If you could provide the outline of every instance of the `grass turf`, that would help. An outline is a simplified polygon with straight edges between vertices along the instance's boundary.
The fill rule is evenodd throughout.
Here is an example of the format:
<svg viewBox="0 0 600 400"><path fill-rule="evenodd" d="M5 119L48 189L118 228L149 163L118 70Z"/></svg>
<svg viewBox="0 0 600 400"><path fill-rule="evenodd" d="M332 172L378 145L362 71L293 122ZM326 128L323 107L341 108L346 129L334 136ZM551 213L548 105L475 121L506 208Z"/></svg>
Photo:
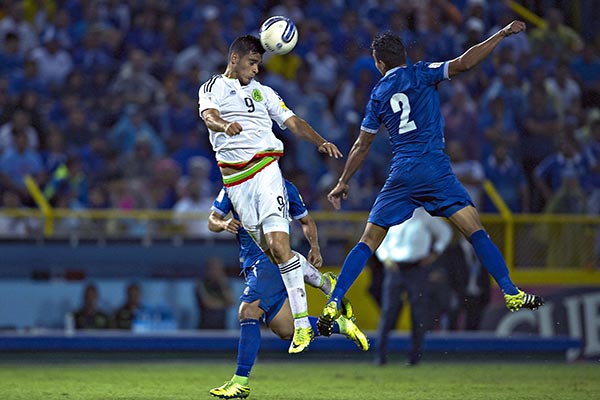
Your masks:
<svg viewBox="0 0 600 400"><path fill-rule="evenodd" d="M367 362L279 361L266 360L256 363L250 382L251 390L250 399L265 400L310 400L314 399L335 400L352 400L409 399L418 400L445 399L476 400L515 399L569 399L574 400L595 398L600 392L600 369L595 363L567 364L552 362L424 362L417 367L405 367L397 363L377 367ZM0 396L2 400L45 400L52 399L110 400L141 399L148 400L211 399L208 390L223 383L233 375L235 365L231 362L193 362L88 363L0 363Z"/></svg>

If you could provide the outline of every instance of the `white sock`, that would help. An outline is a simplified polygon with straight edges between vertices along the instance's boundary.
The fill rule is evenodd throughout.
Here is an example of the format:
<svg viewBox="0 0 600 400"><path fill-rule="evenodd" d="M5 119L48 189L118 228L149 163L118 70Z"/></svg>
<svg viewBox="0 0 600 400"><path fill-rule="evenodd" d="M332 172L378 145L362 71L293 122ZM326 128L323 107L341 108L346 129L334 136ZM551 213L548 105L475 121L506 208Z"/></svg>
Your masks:
<svg viewBox="0 0 600 400"><path fill-rule="evenodd" d="M322 275L318 269L308 262L308 260L301 254L293 250L293 252L298 258L300 260L300 264L302 268L304 278L304 282L312 287L317 288L323 290L324 283L328 281L322 276Z"/></svg>
<svg viewBox="0 0 600 400"><path fill-rule="evenodd" d="M294 320L294 324L295 328L301 327L305 328L310 327L310 323L308 319L308 308L304 283L304 279L300 259L295 255L293 258L281 264L278 264L283 281L287 291L291 310Z"/></svg>

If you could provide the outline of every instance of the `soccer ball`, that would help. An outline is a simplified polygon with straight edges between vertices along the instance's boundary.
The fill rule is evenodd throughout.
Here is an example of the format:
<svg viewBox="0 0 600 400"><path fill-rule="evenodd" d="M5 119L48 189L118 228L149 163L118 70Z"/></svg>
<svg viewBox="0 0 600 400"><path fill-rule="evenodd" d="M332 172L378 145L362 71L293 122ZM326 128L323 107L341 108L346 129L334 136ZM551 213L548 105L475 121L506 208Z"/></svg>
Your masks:
<svg viewBox="0 0 600 400"><path fill-rule="evenodd" d="M264 49L272 54L283 55L292 51L296 44L298 39L298 32L296 26L289 18L282 16L273 16L266 20L262 25L259 32L260 41Z"/></svg>

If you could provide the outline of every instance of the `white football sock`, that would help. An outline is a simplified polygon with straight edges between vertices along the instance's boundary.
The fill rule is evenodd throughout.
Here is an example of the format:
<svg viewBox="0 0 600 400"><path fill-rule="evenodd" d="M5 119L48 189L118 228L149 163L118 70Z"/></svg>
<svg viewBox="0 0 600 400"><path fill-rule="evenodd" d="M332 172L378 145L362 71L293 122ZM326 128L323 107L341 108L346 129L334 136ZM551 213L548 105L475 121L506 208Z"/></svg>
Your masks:
<svg viewBox="0 0 600 400"><path fill-rule="evenodd" d="M294 320L294 324L295 328L301 327L305 328L310 327L310 323L308 319L308 308L305 289L303 272L299 258L295 255L293 258L281 264L278 264L283 281L287 291L291 310Z"/></svg>

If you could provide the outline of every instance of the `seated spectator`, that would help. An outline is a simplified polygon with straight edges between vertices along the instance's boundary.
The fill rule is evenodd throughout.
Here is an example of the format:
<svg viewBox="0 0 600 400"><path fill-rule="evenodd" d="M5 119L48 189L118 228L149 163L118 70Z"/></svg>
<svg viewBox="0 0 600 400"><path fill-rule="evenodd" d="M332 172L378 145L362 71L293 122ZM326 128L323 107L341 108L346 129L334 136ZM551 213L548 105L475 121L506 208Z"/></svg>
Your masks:
<svg viewBox="0 0 600 400"><path fill-rule="evenodd" d="M43 37L43 45L32 50L30 54L31 58L36 61L39 69L40 78L44 84L53 89L58 90L65 81L65 79L71 71L73 67L72 57L69 52L62 48L57 36L51 31L47 31L45 37Z"/></svg>
<svg viewBox="0 0 600 400"><path fill-rule="evenodd" d="M20 41L18 35L14 32L7 32L3 38L3 44L0 50L0 76L7 76L14 72L23 68L24 62L24 57L19 47Z"/></svg>
<svg viewBox="0 0 600 400"><path fill-rule="evenodd" d="M446 149L450 159L453 172L469 194L476 207L480 206L482 198L482 185L485 177L482 164L477 160L466 158L462 143L456 141L452 141L447 143Z"/></svg>
<svg viewBox="0 0 600 400"><path fill-rule="evenodd" d="M202 278L196 283L195 294L197 303L200 310L200 329L225 329L226 325L227 309L235 303L225 270L225 267L221 259L214 257L208 260Z"/></svg>
<svg viewBox="0 0 600 400"><path fill-rule="evenodd" d="M29 113L21 109L15 109L10 120L10 121L0 126L0 154L8 152L10 150L14 150L16 145L15 140L18 133L23 133L27 139L28 147L33 150L37 150L39 147L39 140L38 133L31 124L31 118Z"/></svg>
<svg viewBox="0 0 600 400"><path fill-rule="evenodd" d="M141 294L140 287L134 283L127 286L126 291L126 301L121 307L116 310L113 317L114 327L117 329L131 329L133 320L134 320L136 312L141 308Z"/></svg>
<svg viewBox="0 0 600 400"><path fill-rule="evenodd" d="M45 180L45 176L41 157L39 153L29 147L29 140L27 134L21 130L14 133L14 148L6 151L0 155L0 181L3 187L15 191L23 199L29 198L24 179L28 175L33 177L40 184Z"/></svg>
<svg viewBox="0 0 600 400"><path fill-rule="evenodd" d="M174 218L175 223L183 228L186 234L195 237L201 237L212 236L213 233L208 229L207 218L207 214L211 207L214 195L206 196L202 196L202 182L195 180L189 180L183 189L183 196L175 204L173 208L175 217ZM200 218L203 213L204 217ZM193 216L187 214L195 214Z"/></svg>
<svg viewBox="0 0 600 400"><path fill-rule="evenodd" d="M40 221L33 218L9 215L0 215L0 236L7 237L18 237L25 238L39 232L41 225ZM0 209L11 209L15 210L25 207L18 193L10 190L4 190L0 196Z"/></svg>
<svg viewBox="0 0 600 400"><path fill-rule="evenodd" d="M102 311L98 309L98 291L95 285L89 284L84 288L83 302L82 307L78 310L74 312L75 329L105 329L109 328L109 316Z"/></svg>

